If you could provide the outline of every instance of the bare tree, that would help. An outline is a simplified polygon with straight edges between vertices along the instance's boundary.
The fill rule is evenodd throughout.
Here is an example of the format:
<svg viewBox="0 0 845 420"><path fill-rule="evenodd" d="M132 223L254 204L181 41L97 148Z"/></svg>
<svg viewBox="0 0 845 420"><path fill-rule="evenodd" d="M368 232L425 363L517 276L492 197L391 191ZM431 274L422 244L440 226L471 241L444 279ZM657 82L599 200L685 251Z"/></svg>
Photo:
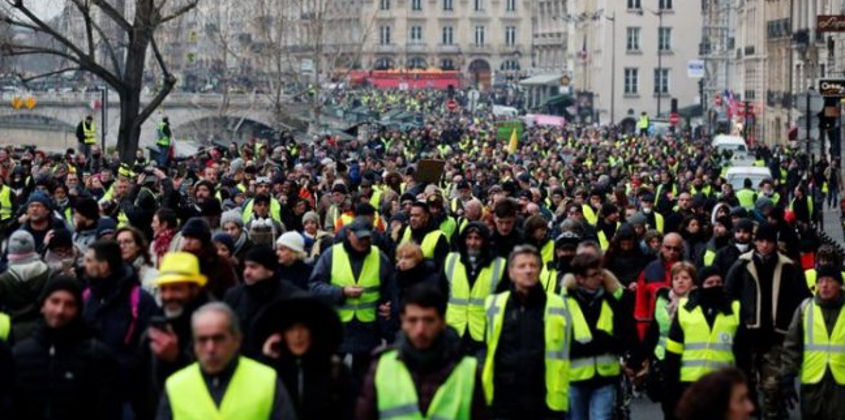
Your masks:
<svg viewBox="0 0 845 420"><path fill-rule="evenodd" d="M176 84L177 79L169 70L156 41L156 32L164 24L179 17L195 7L199 0L67 0L65 12L81 22L82 32L79 36L55 23L41 18L28 1L20 0L2 0L4 22L14 28L20 28L49 36L54 42L53 46L34 45L23 40L2 40L0 47L3 53L10 56L23 56L44 54L60 57L67 63L64 67L46 72L31 79L53 75L74 70L92 73L109 85L120 97L120 124L118 132L118 150L123 161L132 161L139 144L142 124L164 100ZM160 87L146 106L142 106L141 100L146 59L150 47L158 65L162 79Z"/></svg>

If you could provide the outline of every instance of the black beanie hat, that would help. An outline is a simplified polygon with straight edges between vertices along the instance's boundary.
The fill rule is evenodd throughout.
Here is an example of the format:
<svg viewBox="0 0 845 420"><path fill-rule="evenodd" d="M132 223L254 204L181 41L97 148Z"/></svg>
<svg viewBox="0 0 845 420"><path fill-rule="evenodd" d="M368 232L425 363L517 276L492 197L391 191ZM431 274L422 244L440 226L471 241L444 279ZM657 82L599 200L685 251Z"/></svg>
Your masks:
<svg viewBox="0 0 845 420"><path fill-rule="evenodd" d="M707 266L698 271L698 276L696 280L696 285L702 286L705 280L710 277L717 275L721 277L721 274L717 266L711 265L712 266Z"/></svg>
<svg viewBox="0 0 845 420"><path fill-rule="evenodd" d="M59 275L47 283L38 299L39 306L43 306L43 304L51 294L57 291L67 291L74 297L77 303L81 315L83 303L83 287L81 283L75 279L71 277L63 275Z"/></svg>
<svg viewBox="0 0 845 420"><path fill-rule="evenodd" d="M764 222L758 226L755 238L756 241L764 241L777 242L778 232L776 226L766 222Z"/></svg>
<svg viewBox="0 0 845 420"><path fill-rule="evenodd" d="M60 248L73 247L72 235L70 231L62 228L54 230L53 236L48 246L48 249L53 250Z"/></svg>
<svg viewBox="0 0 845 420"><path fill-rule="evenodd" d="M200 240L204 243L210 242L211 238L211 232L210 227L206 220L200 217L193 217L188 219L182 228L181 233L183 237L195 238Z"/></svg>
<svg viewBox="0 0 845 420"><path fill-rule="evenodd" d="M100 210L97 201L92 198L86 198L82 198L76 201L74 208L75 208L76 212L83 216L87 219L97 221L100 216Z"/></svg>
<svg viewBox="0 0 845 420"><path fill-rule="evenodd" d="M275 271L278 267L278 259L273 249L266 245L256 245L246 252L244 257L244 261L251 261L259 264L270 270Z"/></svg>
<svg viewBox="0 0 845 420"><path fill-rule="evenodd" d="M818 268L817 272L816 281L817 281L823 277L830 277L834 279L838 284L843 284L843 280L841 270L836 267L832 265L823 265Z"/></svg>

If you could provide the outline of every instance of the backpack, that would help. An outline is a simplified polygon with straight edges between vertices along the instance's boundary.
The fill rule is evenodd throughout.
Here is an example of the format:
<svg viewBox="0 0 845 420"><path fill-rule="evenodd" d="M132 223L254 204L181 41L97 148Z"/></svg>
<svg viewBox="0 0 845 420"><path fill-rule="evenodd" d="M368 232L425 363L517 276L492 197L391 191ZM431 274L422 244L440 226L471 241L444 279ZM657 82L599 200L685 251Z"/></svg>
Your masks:
<svg viewBox="0 0 845 420"><path fill-rule="evenodd" d="M136 328L139 315L140 289L139 285L135 284L131 287L129 298L131 318L129 327L124 338L124 344L128 346L131 342L131 340ZM90 288L85 288L83 291L83 301L88 301L91 296L91 292Z"/></svg>

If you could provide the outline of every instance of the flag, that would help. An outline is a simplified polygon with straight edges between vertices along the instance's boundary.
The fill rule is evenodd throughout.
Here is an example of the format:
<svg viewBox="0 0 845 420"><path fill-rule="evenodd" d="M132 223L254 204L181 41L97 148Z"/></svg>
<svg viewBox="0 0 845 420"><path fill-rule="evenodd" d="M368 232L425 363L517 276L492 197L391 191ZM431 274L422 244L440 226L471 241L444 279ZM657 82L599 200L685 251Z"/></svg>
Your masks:
<svg viewBox="0 0 845 420"><path fill-rule="evenodd" d="M586 64L588 60L587 43L587 38L586 33L583 38L582 47L580 53L579 51L579 56L583 64Z"/></svg>
<svg viewBox="0 0 845 420"><path fill-rule="evenodd" d="M513 128L512 131L509 142L508 147L508 153L511 154L517 153L516 152L518 144L518 139L517 132L516 128Z"/></svg>

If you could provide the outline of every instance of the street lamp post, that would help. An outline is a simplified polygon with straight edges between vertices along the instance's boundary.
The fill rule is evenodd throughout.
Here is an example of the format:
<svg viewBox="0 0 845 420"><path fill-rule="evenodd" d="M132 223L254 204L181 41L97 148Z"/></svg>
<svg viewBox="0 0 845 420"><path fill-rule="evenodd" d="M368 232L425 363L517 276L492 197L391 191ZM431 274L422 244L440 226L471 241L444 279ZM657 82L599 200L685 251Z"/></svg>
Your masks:
<svg viewBox="0 0 845 420"><path fill-rule="evenodd" d="M660 41L661 37L660 35L663 27L663 10L660 10L656 12L651 11L659 17L658 36L657 54L658 62L658 79L660 83L657 87L657 113L656 117L659 118L661 113L662 87L664 80L662 70L663 70L662 61L662 54Z"/></svg>

